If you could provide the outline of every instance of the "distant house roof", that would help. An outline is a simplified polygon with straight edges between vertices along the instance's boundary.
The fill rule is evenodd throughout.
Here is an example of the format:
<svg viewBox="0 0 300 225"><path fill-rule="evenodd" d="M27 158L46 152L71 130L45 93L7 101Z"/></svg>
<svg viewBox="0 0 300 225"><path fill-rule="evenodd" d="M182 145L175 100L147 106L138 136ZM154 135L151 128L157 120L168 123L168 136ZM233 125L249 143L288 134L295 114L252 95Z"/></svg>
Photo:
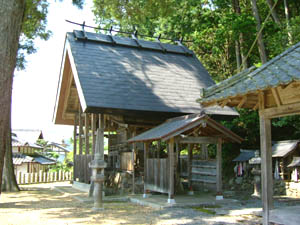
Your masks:
<svg viewBox="0 0 300 225"><path fill-rule="evenodd" d="M293 157L293 158L292 162L286 167L300 167L300 157Z"/></svg>
<svg viewBox="0 0 300 225"><path fill-rule="evenodd" d="M210 133L206 136L216 136L221 137L219 136L225 137L226 140L230 142L241 142L243 139L223 126L210 118L204 113L199 114L195 114L184 116L173 118L168 120L164 123L147 131L128 140L128 142L141 142L154 141L162 139L163 140L167 140L172 137L177 136L182 134L186 134L186 132L189 132L196 127L202 126L206 130L206 134L209 130Z"/></svg>
<svg viewBox="0 0 300 225"><path fill-rule="evenodd" d="M33 155L29 156L25 154L19 153L13 153L13 164L16 165L21 165L23 163L34 163L34 162L38 163L42 165L49 165L57 163L53 160L43 156L39 155Z"/></svg>
<svg viewBox="0 0 300 225"><path fill-rule="evenodd" d="M37 140L42 139L43 139L43 134L41 130L33 129L13 129L12 132L13 133L17 136L18 139L23 140L26 142L31 143L36 143Z"/></svg>
<svg viewBox="0 0 300 225"><path fill-rule="evenodd" d="M219 101L226 98L245 95L249 93L255 92L258 90L263 90L271 87L275 87L281 84L283 85L295 81L300 80L300 42L293 46L281 54L277 56L263 65L257 69L254 67L247 69L236 75L224 81L209 87L202 90L202 98L198 99L199 102L207 104L210 102Z"/></svg>
<svg viewBox="0 0 300 225"><path fill-rule="evenodd" d="M300 140L285 140L287 141L283 141L275 142L272 146L272 157L284 157L286 156L290 153L297 148L298 144L300 141Z"/></svg>
<svg viewBox="0 0 300 225"><path fill-rule="evenodd" d="M15 147L29 147L38 149L42 149L44 148L36 144L25 141L21 139L14 135L12 135L12 146Z"/></svg>
<svg viewBox="0 0 300 225"><path fill-rule="evenodd" d="M68 152L72 151L72 150L65 147L60 144L53 142L49 142L51 143L48 143L46 147L50 147L53 146L58 148L66 152Z"/></svg>
<svg viewBox="0 0 300 225"><path fill-rule="evenodd" d="M255 156L255 150L248 150L240 149L240 154L234 159L231 161L240 162L248 161Z"/></svg>
<svg viewBox="0 0 300 225"><path fill-rule="evenodd" d="M144 112L153 117L161 117L167 113L172 114L168 118L189 113L198 113L201 109L200 104L196 102L201 88L205 88L215 83L194 53L181 44L176 45L108 35L77 31L67 33L63 63L61 70L59 85L54 115L54 121L58 124L73 124L74 114L78 109L79 103L76 99L76 95L84 112L91 113L98 112L111 114L130 115L140 116ZM220 108L214 108L213 113L221 115L238 115L236 111L229 108L224 109ZM72 96L71 98L65 97L67 95Z"/></svg>

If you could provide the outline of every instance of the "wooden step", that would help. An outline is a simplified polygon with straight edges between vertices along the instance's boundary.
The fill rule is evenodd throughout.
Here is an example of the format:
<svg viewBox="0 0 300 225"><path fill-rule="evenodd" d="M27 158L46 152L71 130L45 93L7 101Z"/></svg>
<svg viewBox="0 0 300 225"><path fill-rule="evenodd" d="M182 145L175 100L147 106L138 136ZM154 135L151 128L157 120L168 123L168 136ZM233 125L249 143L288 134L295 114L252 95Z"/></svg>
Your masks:
<svg viewBox="0 0 300 225"><path fill-rule="evenodd" d="M203 179L194 179L196 178L192 179L192 181L198 182L202 182L207 183L216 184L216 181Z"/></svg>
<svg viewBox="0 0 300 225"><path fill-rule="evenodd" d="M193 167L196 168L205 168L212 169L216 169L216 166L208 165L192 165L192 169Z"/></svg>
<svg viewBox="0 0 300 225"><path fill-rule="evenodd" d="M216 176L216 173L203 171L192 171L192 174L204 175L211 176Z"/></svg>

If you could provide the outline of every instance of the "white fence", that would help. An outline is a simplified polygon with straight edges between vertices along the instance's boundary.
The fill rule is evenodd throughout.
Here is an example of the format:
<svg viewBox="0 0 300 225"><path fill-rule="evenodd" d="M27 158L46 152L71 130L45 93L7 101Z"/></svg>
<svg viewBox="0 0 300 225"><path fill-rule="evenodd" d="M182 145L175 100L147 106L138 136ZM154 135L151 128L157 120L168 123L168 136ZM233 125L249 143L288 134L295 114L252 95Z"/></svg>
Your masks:
<svg viewBox="0 0 300 225"><path fill-rule="evenodd" d="M64 181L68 181L72 180L73 174L72 172L64 172L60 170L61 171L55 172L45 172L41 171L38 173L27 173L17 172L16 177L18 185L19 184L24 184L43 183L55 182Z"/></svg>

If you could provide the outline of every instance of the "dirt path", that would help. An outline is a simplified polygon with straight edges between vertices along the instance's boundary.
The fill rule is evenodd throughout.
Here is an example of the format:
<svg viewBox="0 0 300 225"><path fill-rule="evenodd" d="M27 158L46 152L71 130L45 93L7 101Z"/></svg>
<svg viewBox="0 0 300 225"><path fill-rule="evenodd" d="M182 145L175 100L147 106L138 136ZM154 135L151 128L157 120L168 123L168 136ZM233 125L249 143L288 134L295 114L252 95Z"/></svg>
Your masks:
<svg viewBox="0 0 300 225"><path fill-rule="evenodd" d="M68 224L158 224L241 224L258 224L257 221L253 221L253 217L227 216L216 216L201 212L190 208L186 209L173 208L171 209L156 210L148 207L139 206L128 202L116 202L112 201L104 203L104 210L100 212L95 212L91 210L92 206L92 202L82 202L73 198L77 196L82 198L87 197L84 193L71 189L70 185L66 183L55 183L53 184L48 184L30 185L22 186L23 191L16 193L2 193L0 200L0 224L6 225L13 224L23 225L28 224L49 224L53 225ZM67 193L57 191L57 187L61 190L68 189Z"/></svg>

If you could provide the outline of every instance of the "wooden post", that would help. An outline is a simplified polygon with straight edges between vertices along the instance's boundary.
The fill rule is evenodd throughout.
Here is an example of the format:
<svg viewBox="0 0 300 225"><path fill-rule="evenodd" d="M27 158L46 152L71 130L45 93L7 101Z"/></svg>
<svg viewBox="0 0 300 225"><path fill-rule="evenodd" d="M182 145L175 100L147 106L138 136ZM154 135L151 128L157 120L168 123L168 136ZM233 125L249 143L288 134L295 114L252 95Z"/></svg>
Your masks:
<svg viewBox="0 0 300 225"><path fill-rule="evenodd" d="M133 143L132 148L132 194L135 194L135 157L136 147L136 143ZM135 128L132 134L132 137L135 137L136 135L136 128Z"/></svg>
<svg viewBox="0 0 300 225"><path fill-rule="evenodd" d="M79 155L82 155L83 148L82 143L82 132L83 134L82 129L83 124L82 121L83 123L82 118L82 110L80 105L79 108L79 117L78 115L79 119Z"/></svg>
<svg viewBox="0 0 300 225"><path fill-rule="evenodd" d="M269 210L273 208L273 189L272 166L272 159L271 136L271 119L267 118L265 118L260 112L260 127L261 161L261 174L262 192L263 214L263 224L265 225L269 224Z"/></svg>
<svg viewBox="0 0 300 225"><path fill-rule="evenodd" d="M218 139L217 148L217 163L216 167L217 179L217 191L216 200L221 200L223 199L222 190L222 139L220 138Z"/></svg>
<svg viewBox="0 0 300 225"><path fill-rule="evenodd" d="M147 182L147 164L148 154L149 148L149 144L150 143L146 142L144 144L144 191L143 198L147 198L148 197L147 194L146 184Z"/></svg>
<svg viewBox="0 0 300 225"><path fill-rule="evenodd" d="M160 158L161 144L161 140L158 140L158 147L157 158Z"/></svg>
<svg viewBox="0 0 300 225"><path fill-rule="evenodd" d="M78 116L76 113L74 116L74 125L73 140L73 173L75 174L76 169L75 166L75 159L77 152L77 124Z"/></svg>
<svg viewBox="0 0 300 225"><path fill-rule="evenodd" d="M85 134L85 151L86 149L85 153L86 155L90 154L89 143L89 114L87 113L85 113L85 130L84 128Z"/></svg>
<svg viewBox="0 0 300 225"><path fill-rule="evenodd" d="M194 194L192 186L192 166L193 154L192 149L193 151L193 146L192 144L188 144L188 163L187 167L188 171L188 184L189 190L188 194L191 195L193 195Z"/></svg>
<svg viewBox="0 0 300 225"><path fill-rule="evenodd" d="M170 204L174 204L176 203L174 197L174 138L172 138L169 140L168 147L169 163L170 169L169 167L170 172L169 181L169 185L168 202Z"/></svg>
<svg viewBox="0 0 300 225"><path fill-rule="evenodd" d="M92 137L92 155L96 154L95 153L96 136L95 134L96 128L96 116L97 115L93 114L91 116L91 121Z"/></svg>
<svg viewBox="0 0 300 225"><path fill-rule="evenodd" d="M201 148L202 152L201 150L202 158L202 159L207 160L208 160L208 155L207 144L201 144Z"/></svg>

